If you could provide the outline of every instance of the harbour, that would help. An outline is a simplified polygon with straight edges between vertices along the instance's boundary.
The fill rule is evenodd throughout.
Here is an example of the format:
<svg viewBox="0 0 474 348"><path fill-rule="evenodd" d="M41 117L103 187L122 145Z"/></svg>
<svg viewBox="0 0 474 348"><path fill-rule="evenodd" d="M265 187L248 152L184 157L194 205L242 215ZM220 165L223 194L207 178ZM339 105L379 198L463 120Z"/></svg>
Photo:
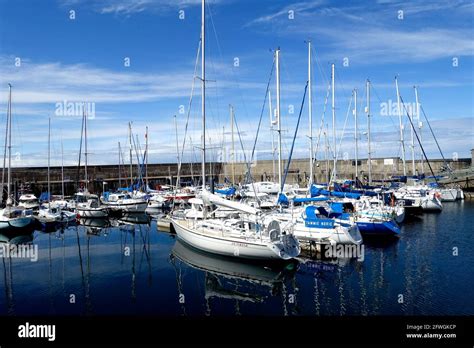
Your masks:
<svg viewBox="0 0 474 348"><path fill-rule="evenodd" d="M226 1L59 0L53 4L24 3L0 2L0 110L1 178L0 185L0 344L141 344L145 341L221 345L240 343L298 345L304 342L338 344L465 343L472 339L474 265L473 242L474 193L473 54L472 4L463 0L436 4L385 1L344 3L311 0L266 2Z"/></svg>
<svg viewBox="0 0 474 348"><path fill-rule="evenodd" d="M77 224L48 233L36 230L29 236L39 248L37 263L27 259L3 258L1 277L5 281L0 298L1 315L25 316L84 315L116 315L197 316L261 315L265 316L424 315L474 315L473 301L457 301L472 288L472 255L466 253L472 240L472 227L469 216L473 213L474 204L468 201L446 204L442 214L425 214L421 219L404 224L399 240L365 242L365 257L362 262L355 258L334 258L301 260L291 266L277 265L270 269L257 264L237 261L200 252L180 242L175 235L157 229L156 219L152 218L146 223L137 225L112 221L90 225ZM460 251L457 257L452 254L454 246ZM399 303L399 293L404 296L403 303ZM72 294L76 302L70 302Z"/></svg>

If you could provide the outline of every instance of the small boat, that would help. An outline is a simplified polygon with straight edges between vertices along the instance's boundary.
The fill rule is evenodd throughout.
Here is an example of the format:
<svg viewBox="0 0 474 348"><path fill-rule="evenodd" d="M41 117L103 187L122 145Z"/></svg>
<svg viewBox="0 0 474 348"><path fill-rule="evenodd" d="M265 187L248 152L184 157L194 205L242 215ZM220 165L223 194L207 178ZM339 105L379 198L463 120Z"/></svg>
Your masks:
<svg viewBox="0 0 474 348"><path fill-rule="evenodd" d="M102 204L108 208L113 211L118 211L124 213L144 213L148 205L147 201L141 198L132 198L129 194L123 193L112 193L105 197L101 197Z"/></svg>
<svg viewBox="0 0 474 348"><path fill-rule="evenodd" d="M33 224L34 220L33 211L30 209L25 209L22 207L16 207L11 205L7 205L6 207L0 210L0 230L4 231L9 230L21 230L30 228Z"/></svg>
<svg viewBox="0 0 474 348"><path fill-rule="evenodd" d="M97 198L89 198L86 202L76 203L76 212L79 217L84 218L105 218L108 216L107 207L100 207L98 196L94 196Z"/></svg>
<svg viewBox="0 0 474 348"><path fill-rule="evenodd" d="M31 194L23 194L19 197L19 201L18 206L27 209L38 209L39 207L39 203L38 199L35 195L30 193Z"/></svg>
<svg viewBox="0 0 474 348"><path fill-rule="evenodd" d="M317 244L349 244L358 245L362 243L362 237L356 224L349 221L339 222L332 218L329 218L326 210L322 207L308 205L301 209L297 209L296 212L289 212L281 214L277 213L274 216L281 221L289 221L293 224L292 231L293 235L302 243Z"/></svg>
<svg viewBox="0 0 474 348"><path fill-rule="evenodd" d="M71 222L76 220L77 216L74 212L72 212L55 207L46 204L41 206L38 212L37 218L41 222Z"/></svg>
<svg viewBox="0 0 474 348"><path fill-rule="evenodd" d="M393 218L387 217L371 217L357 214L352 203L350 202L331 202L329 205L329 217L335 218L338 222L349 221L354 221L356 224L362 235L392 236L396 236L400 234L400 228Z"/></svg>

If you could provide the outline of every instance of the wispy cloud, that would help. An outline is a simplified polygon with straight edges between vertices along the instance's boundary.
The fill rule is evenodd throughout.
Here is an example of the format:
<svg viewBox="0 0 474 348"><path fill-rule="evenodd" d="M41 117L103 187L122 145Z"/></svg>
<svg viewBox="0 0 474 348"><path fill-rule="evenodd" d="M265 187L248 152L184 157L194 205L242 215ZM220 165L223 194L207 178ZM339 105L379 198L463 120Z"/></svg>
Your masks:
<svg viewBox="0 0 474 348"><path fill-rule="evenodd" d="M27 60L23 60L21 67L16 67L12 64L13 60L9 57L0 57L0 73L2 85L6 86L7 81L12 83L15 88L15 103L56 103L64 100L75 101L84 101L108 103L139 102L159 100L166 98L176 98L188 95L192 80L192 68L188 71L170 71L162 73L142 73L130 71L115 71L91 66L84 64L66 65L59 63L36 63ZM6 100L5 91L2 87L1 101Z"/></svg>
<svg viewBox="0 0 474 348"><path fill-rule="evenodd" d="M166 12L175 9L183 9L187 7L201 4L201 0L59 0L60 6L83 6L91 9L96 12L103 14L110 14L128 16L146 11L152 11L157 12L162 11ZM213 0L212 3L220 2L218 0Z"/></svg>
<svg viewBox="0 0 474 348"><path fill-rule="evenodd" d="M322 1L308 1L286 6L271 13L260 16L250 21L245 25L262 30L268 30L281 36L296 35L314 38L317 46L326 48L325 54L329 57L340 59L344 57L359 58L359 63L398 62L402 60L406 62L421 62L439 59L474 55L474 47L472 21L474 7L471 2L456 0L457 1L429 3L418 1L408 3L397 1L386 1L375 3L371 6L358 4L338 5L327 4ZM287 15L290 10L294 11L294 19L290 20ZM403 19L397 18L399 10L403 11ZM443 16L443 22L438 21L439 16Z"/></svg>

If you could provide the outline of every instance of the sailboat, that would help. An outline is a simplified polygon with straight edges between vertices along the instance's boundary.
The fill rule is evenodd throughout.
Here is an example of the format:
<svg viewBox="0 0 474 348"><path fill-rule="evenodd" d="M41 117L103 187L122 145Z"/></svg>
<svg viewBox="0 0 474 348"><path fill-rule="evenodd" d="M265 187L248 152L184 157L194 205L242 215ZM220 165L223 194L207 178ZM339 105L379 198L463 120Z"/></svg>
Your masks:
<svg viewBox="0 0 474 348"><path fill-rule="evenodd" d="M6 135L7 136L6 143L8 151L8 168L7 191L6 207L0 210L0 230L23 229L31 227L34 220L32 210L19 206L14 205L11 193L11 128L12 123L11 102L12 87L9 83L9 95L7 116ZM3 186L2 184L2 198L3 196Z"/></svg>
<svg viewBox="0 0 474 348"><path fill-rule="evenodd" d="M48 179L47 177L48 185L48 192L47 190L48 203L41 205L37 215L37 219L42 223L66 222L70 222L76 220L76 214L72 212L65 210L61 209L61 207L54 205L52 205L51 200L50 174L50 159L51 155L50 151L51 143L51 120L49 117L48 126Z"/></svg>
<svg viewBox="0 0 474 348"><path fill-rule="evenodd" d="M227 200L206 190L206 132L205 93L206 89L205 68L205 0L202 0L201 37L201 83L202 91L201 96L202 126L202 190L198 198L202 199L204 203L203 219L198 220L173 216L170 221L179 238L186 243L200 250L215 254L250 259L275 260L287 260L298 256L300 252L300 247L297 239L292 235L281 229L278 220L268 219L256 209L244 204ZM225 219L212 218L212 206L231 208L239 213L237 217Z"/></svg>

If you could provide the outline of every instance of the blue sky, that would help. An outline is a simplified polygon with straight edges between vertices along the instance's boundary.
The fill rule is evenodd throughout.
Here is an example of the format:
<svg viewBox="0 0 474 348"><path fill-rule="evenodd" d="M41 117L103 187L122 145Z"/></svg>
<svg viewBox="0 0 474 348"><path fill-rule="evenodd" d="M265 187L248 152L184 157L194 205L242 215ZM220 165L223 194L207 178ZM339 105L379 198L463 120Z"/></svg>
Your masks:
<svg viewBox="0 0 474 348"><path fill-rule="evenodd" d="M353 158L354 124L352 113L346 120L352 89L359 90L359 157L366 157L366 118L363 112L366 78L372 80L372 137L375 157L400 156L398 116L380 115L384 103L396 103L394 76L398 75L402 98L409 103L414 103L413 85L419 86L420 101L429 118L446 157L470 157L470 149L474 147L473 101L474 61L474 4L469 1L418 1L406 2L386 0L359 2L323 1L285 1L209 0L207 24L207 117L211 159L219 159L217 147L230 147L229 103L233 105L245 149L251 150L273 59L272 49L281 47L281 102L285 157L290 146L307 77L307 48L305 40L311 39L314 48L313 73L313 133L317 138L326 96L331 63L336 64L336 123L340 157ZM53 165L61 163L60 148L63 141L65 164L76 164L81 124L80 116L56 116L56 104L65 101L95 103L95 118L89 121L89 149L91 163L117 163L119 140L126 149L128 121L133 121L133 130L143 145L145 128L149 126L150 162L168 162L176 159L176 145L173 115L177 114L179 142L183 140L186 113L180 115L180 105L187 112L200 33L200 0L84 0L12 1L0 0L0 89L1 125L5 124L8 83L13 84L13 149L15 166L46 165L48 116L52 119ZM200 92L197 84L193 99L185 157L199 159L199 151L188 143L200 143ZM266 105L263 126L257 146L257 158L269 158L271 150L268 109ZM307 156L308 113L305 105L295 151L297 157ZM428 129L423 127L423 143L430 158L440 158ZM332 129L330 103L324 118ZM405 116L405 140L410 141L409 127ZM274 107L275 101L274 75L270 86ZM130 67L123 66L126 58L130 58ZM239 67L234 66L235 57L239 59ZM75 19L70 18L71 9L75 14ZM407 159L411 155L407 143Z"/></svg>

